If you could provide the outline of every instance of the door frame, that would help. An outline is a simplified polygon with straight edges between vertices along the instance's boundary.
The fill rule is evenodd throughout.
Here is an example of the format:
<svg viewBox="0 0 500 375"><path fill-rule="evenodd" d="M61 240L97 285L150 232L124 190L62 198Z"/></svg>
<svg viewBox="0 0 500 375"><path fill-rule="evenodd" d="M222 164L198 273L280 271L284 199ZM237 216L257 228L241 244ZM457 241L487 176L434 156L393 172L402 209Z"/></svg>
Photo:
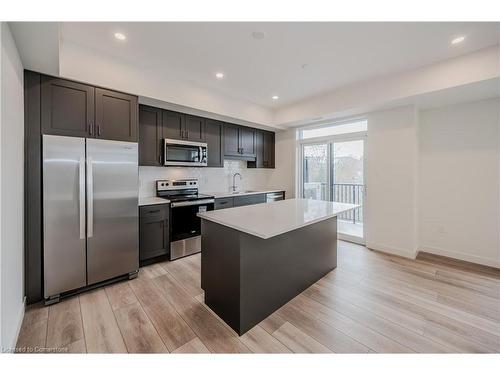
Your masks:
<svg viewBox="0 0 500 375"><path fill-rule="evenodd" d="M303 197L303 193L304 183L303 179L304 175L304 146L309 145L316 145L327 144L327 184L329 188L327 190L327 200L331 201L332 195L333 177L333 164L332 160L334 143L362 140L363 142L363 180L364 184L363 219L363 238L342 234L337 231L338 237L339 239L363 245L366 243L366 220L367 182L367 175L366 171L367 159L366 145L367 135L367 131L359 132L313 138L298 141L299 152L298 181L298 191L301 198Z"/></svg>

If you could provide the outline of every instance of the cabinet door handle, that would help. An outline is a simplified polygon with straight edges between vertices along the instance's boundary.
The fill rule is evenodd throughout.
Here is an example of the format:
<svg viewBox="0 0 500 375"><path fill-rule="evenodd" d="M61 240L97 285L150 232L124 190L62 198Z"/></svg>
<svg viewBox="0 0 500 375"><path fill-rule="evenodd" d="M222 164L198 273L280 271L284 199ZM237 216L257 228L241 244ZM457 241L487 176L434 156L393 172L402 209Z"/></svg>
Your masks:
<svg viewBox="0 0 500 375"><path fill-rule="evenodd" d="M101 136L101 128L99 123L97 126L97 135L100 136Z"/></svg>
<svg viewBox="0 0 500 375"><path fill-rule="evenodd" d="M91 121L89 124L89 135L92 135L93 133L93 124Z"/></svg>
<svg viewBox="0 0 500 375"><path fill-rule="evenodd" d="M186 138L189 138L189 131L184 132L186 133Z"/></svg>
<svg viewBox="0 0 500 375"><path fill-rule="evenodd" d="M159 155L158 160L159 164L161 165L162 164L162 160L161 155Z"/></svg>
<svg viewBox="0 0 500 375"><path fill-rule="evenodd" d="M153 213L157 213L161 211L159 209L157 210L152 210L148 211L149 214Z"/></svg>

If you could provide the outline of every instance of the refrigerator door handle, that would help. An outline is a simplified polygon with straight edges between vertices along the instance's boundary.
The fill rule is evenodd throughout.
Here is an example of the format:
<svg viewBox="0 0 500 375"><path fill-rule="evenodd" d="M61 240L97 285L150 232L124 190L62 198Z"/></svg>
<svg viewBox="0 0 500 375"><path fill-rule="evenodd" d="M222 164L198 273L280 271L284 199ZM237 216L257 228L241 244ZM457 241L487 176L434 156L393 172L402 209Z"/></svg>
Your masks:
<svg viewBox="0 0 500 375"><path fill-rule="evenodd" d="M93 182L92 159L91 157L87 157L87 238L93 237Z"/></svg>
<svg viewBox="0 0 500 375"><path fill-rule="evenodd" d="M79 215L80 235L80 239L85 239L85 159L82 155L79 162Z"/></svg>

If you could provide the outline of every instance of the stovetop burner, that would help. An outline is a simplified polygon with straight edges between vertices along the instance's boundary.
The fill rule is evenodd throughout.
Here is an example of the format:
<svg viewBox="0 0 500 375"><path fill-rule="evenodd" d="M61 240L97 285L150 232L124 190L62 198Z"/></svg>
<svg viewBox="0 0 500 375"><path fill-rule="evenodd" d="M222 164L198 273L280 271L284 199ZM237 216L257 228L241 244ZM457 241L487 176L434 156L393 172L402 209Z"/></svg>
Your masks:
<svg viewBox="0 0 500 375"><path fill-rule="evenodd" d="M156 186L157 196L168 199L172 202L188 201L215 198L212 196L198 193L198 181L195 179L188 179L184 180L156 180Z"/></svg>

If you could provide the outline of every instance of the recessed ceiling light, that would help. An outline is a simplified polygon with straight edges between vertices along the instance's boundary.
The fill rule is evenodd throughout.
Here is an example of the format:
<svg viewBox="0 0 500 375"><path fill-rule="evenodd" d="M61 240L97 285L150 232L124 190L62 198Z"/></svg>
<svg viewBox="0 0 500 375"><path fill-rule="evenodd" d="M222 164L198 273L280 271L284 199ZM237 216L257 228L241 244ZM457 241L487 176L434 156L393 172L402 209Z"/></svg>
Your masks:
<svg viewBox="0 0 500 375"><path fill-rule="evenodd" d="M272 97L273 100L278 100L279 98L279 96L275 95L273 96Z"/></svg>
<svg viewBox="0 0 500 375"><path fill-rule="evenodd" d="M114 37L118 40L122 41L126 39L126 36L122 33L116 32L114 35Z"/></svg>
<svg viewBox="0 0 500 375"><path fill-rule="evenodd" d="M261 40L265 38L265 33L261 31L253 31L255 32L251 32L253 33L251 34L253 38L257 40Z"/></svg>
<svg viewBox="0 0 500 375"><path fill-rule="evenodd" d="M454 38L451 42L452 45L458 44L464 41L465 40L465 36L461 36Z"/></svg>
<svg viewBox="0 0 500 375"><path fill-rule="evenodd" d="M217 72L215 75L217 79L220 79L224 78L224 73L220 72Z"/></svg>

